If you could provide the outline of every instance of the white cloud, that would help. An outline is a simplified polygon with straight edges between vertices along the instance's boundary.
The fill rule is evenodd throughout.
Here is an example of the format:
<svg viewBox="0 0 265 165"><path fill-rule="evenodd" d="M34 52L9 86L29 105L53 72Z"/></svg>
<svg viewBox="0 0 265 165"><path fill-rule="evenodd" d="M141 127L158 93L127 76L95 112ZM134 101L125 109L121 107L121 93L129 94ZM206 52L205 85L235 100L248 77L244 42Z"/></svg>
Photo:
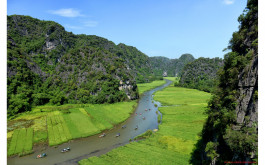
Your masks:
<svg viewBox="0 0 265 165"><path fill-rule="evenodd" d="M227 5L229 5L234 4L235 0L223 0L223 3Z"/></svg>
<svg viewBox="0 0 265 165"><path fill-rule="evenodd" d="M80 15L80 11L70 8L68 9L64 9L54 10L50 10L49 13L65 17L76 17L85 16L81 14Z"/></svg>
<svg viewBox="0 0 265 165"><path fill-rule="evenodd" d="M94 21L85 21L84 24L84 26L89 27L96 27L98 24L98 22Z"/></svg>

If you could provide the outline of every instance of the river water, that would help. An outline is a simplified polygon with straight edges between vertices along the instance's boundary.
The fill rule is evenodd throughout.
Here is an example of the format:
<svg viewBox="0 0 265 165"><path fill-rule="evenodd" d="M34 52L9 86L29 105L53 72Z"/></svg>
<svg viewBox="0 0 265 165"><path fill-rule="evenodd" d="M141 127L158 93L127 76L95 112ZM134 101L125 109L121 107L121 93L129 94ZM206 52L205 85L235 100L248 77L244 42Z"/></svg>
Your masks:
<svg viewBox="0 0 265 165"><path fill-rule="evenodd" d="M45 149L37 148L33 154L27 156L19 157L18 156L9 158L7 160L7 165L69 165L78 164L78 161L85 159L92 156L98 156L104 154L117 147L122 146L128 143L132 139L138 135L143 133L149 129L153 130L158 128L157 116L156 111L159 109L154 105L156 104L160 107L160 103L153 100L153 93L166 87L170 85L172 81L167 80L166 84L149 91L145 92L140 99L137 107L134 113L124 122L115 126L112 130L104 131L106 134L106 136L102 138L97 137L100 135L89 136L90 137L73 140L58 146L59 147L46 147ZM72 151L64 153L59 152L65 147L70 147ZM36 156L41 153L46 153L48 157L36 159ZM120 133L119 137L114 136L118 133ZM126 124L126 129L121 127ZM137 125L138 129L134 130ZM147 109L147 111L144 110ZM142 118L145 117L145 119Z"/></svg>

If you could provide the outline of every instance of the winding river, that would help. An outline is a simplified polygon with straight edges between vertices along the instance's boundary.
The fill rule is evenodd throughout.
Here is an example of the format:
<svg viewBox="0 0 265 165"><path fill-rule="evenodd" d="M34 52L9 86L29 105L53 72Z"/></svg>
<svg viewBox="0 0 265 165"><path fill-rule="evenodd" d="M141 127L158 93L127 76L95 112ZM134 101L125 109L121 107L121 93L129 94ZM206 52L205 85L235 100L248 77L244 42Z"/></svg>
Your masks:
<svg viewBox="0 0 265 165"><path fill-rule="evenodd" d="M10 165L68 165L78 164L78 161L85 159L92 156L98 156L104 154L117 147L122 146L128 143L130 139L132 139L136 136L143 133L149 129L153 130L158 128L157 116L156 111L159 109L154 105L156 104L160 107L160 103L153 100L153 93L166 87L170 85L173 81L166 80L166 84L149 91L145 92L140 99L137 107L134 113L124 122L115 126L112 130L104 131L107 135L103 138L98 138L99 135L90 136L90 137L73 140L58 146L59 147L47 147L43 150L41 147L34 149L35 153L27 156L19 157L11 157L7 159L7 164ZM46 153L47 157L39 159L36 159L36 155L41 153ZM59 152L65 147L70 147L72 151L64 153ZM115 137L116 133L120 133L120 137ZM122 125L126 125L126 128L122 129ZM133 129L138 125L138 130ZM147 109L147 111L144 110ZM145 119L142 118L145 117Z"/></svg>

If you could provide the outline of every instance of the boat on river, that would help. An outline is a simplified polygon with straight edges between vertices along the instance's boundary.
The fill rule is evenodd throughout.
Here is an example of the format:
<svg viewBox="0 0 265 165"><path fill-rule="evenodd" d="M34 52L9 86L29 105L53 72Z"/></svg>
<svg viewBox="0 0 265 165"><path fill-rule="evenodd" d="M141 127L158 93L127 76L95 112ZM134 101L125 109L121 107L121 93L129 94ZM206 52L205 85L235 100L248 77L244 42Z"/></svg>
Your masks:
<svg viewBox="0 0 265 165"><path fill-rule="evenodd" d="M37 155L37 160L39 158L43 158L47 156L47 154L46 153L42 153L42 154Z"/></svg>
<svg viewBox="0 0 265 165"><path fill-rule="evenodd" d="M100 138L107 136L106 135L104 132L103 134L98 137Z"/></svg>
<svg viewBox="0 0 265 165"><path fill-rule="evenodd" d="M64 148L63 150L60 151L63 153L70 151L70 147L66 147L68 148Z"/></svg>

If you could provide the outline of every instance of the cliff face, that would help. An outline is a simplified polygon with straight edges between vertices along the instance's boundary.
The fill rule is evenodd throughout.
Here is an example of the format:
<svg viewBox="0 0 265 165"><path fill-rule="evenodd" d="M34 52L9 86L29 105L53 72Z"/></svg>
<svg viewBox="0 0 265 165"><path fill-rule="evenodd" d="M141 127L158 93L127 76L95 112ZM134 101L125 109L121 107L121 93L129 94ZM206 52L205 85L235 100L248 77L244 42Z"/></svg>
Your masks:
<svg viewBox="0 0 265 165"><path fill-rule="evenodd" d="M238 89L239 97L237 98L236 115L236 121L238 126L242 125L247 124L248 127L252 127L254 123L256 126L258 122L258 56L255 56L249 65L245 67L244 71L243 71L239 74L239 78ZM250 120L246 122L246 118Z"/></svg>
<svg viewBox="0 0 265 165"><path fill-rule="evenodd" d="M202 131L201 138L196 144L196 148L193 152L190 162L193 164L200 164L202 163L215 165L216 164L222 164L226 161L249 161L253 162L257 161L258 149L258 0L248 0L246 9L245 9L243 14L239 16L238 20L240 24L238 31L233 33L233 36L228 47L232 51L224 56L224 67L219 71L218 86L211 100L209 101L206 113L208 117Z"/></svg>
<svg viewBox="0 0 265 165"><path fill-rule="evenodd" d="M155 76L164 76L164 74L165 72L167 76L174 77L177 75L179 76L180 72L181 72L185 65L195 60L195 58L190 54L184 54L178 59L171 59L164 57L150 57L150 62L152 68L153 68Z"/></svg>

